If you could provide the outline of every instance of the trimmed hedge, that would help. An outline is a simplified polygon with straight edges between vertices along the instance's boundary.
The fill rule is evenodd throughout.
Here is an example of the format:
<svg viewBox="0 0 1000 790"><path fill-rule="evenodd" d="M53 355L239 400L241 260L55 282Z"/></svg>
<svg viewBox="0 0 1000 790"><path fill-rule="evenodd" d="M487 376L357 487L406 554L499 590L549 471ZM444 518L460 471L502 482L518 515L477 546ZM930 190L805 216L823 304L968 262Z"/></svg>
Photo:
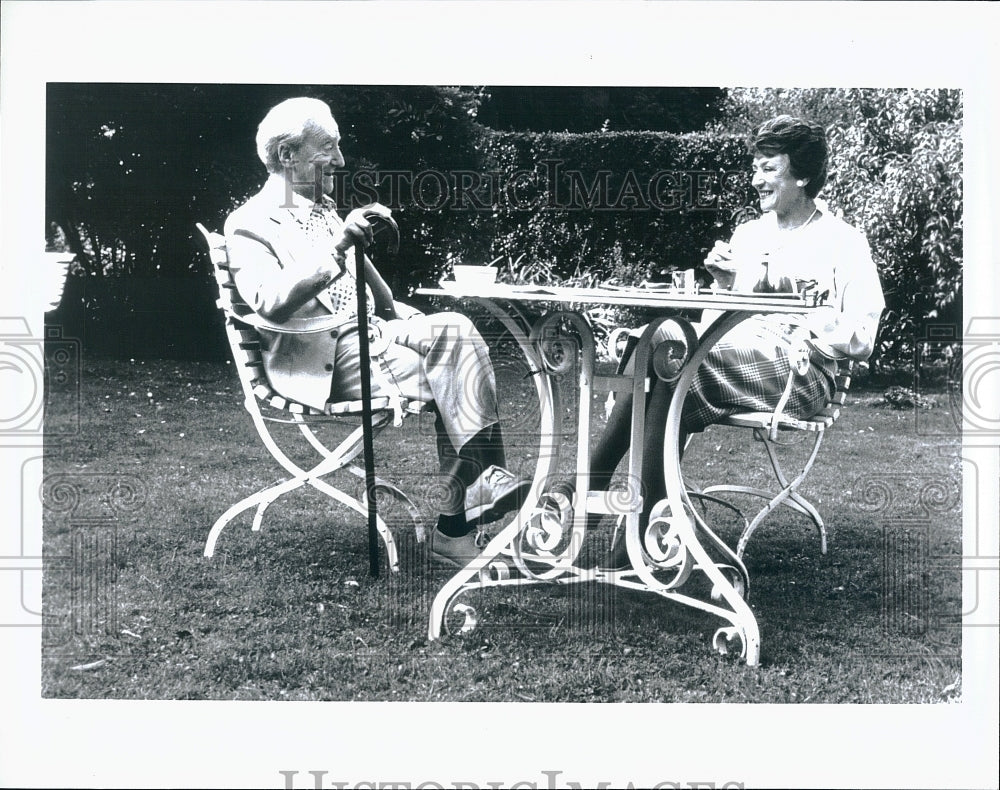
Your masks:
<svg viewBox="0 0 1000 790"><path fill-rule="evenodd" d="M447 218L454 231L447 239L428 238L428 251L445 269L449 261L482 262L500 257L508 264L520 258L522 266L550 269L561 276L584 275L633 283L666 268L698 268L715 239L727 239L750 203L745 144L739 137L706 133L602 132L581 134L493 133L483 135L480 172L466 178L465 191L455 189ZM457 186L460 179L452 174L452 185Z"/></svg>

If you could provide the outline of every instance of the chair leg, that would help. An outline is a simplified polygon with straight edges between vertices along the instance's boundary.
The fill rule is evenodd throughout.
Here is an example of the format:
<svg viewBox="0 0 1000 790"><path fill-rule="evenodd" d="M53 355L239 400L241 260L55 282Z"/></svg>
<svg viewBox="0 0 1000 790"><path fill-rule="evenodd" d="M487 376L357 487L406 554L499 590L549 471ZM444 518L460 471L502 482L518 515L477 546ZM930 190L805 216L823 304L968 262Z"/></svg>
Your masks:
<svg viewBox="0 0 1000 790"><path fill-rule="evenodd" d="M368 512L366 503L351 496L320 479L311 479L306 482L329 497L362 515L366 517ZM376 515L376 528L386 548L387 563L391 571L398 572L399 568L398 552L390 530L382 517Z"/></svg>
<svg viewBox="0 0 1000 790"><path fill-rule="evenodd" d="M817 529L821 544L821 553L825 555L827 548L827 537L824 523L817 509L804 497L797 490L800 484L805 480L815 461L826 432L820 430L816 435L815 441L809 456L798 475L791 482L785 476L776 452L774 443L764 434L764 441L775 475L782 487L782 493L788 492L787 496L781 500L783 504L806 513L810 517Z"/></svg>
<svg viewBox="0 0 1000 790"><path fill-rule="evenodd" d="M362 515L367 515L367 508L363 503L321 480L307 477L289 479L255 493L229 508L212 526L204 550L204 557L213 557L218 540L224 528L240 513L252 507L257 507L253 529L259 531L260 527L259 519L269 505L285 494L307 483L328 496ZM382 518L378 517L377 528L382 539L386 546L388 564L393 571L399 571L398 553L391 532Z"/></svg>
<svg viewBox="0 0 1000 790"><path fill-rule="evenodd" d="M773 443L764 431L754 428L754 433L763 443L780 488L778 492L753 487L732 485L718 485L705 488L702 493L706 494L721 493L736 493L759 497L769 500L744 529L739 540L736 554L741 558L752 534L768 515L781 504L809 517L817 529L820 539L822 554L827 553L827 536L824 522L815 506L797 491L798 487L804 480L816 460L825 432L821 431L817 433L810 455L799 474L790 481L782 468Z"/></svg>
<svg viewBox="0 0 1000 790"><path fill-rule="evenodd" d="M813 504L796 491L792 490L789 495L789 500L784 503L790 507L797 505L809 515L816 527L820 538L822 555L827 553L827 535L824 522L820 514Z"/></svg>
<svg viewBox="0 0 1000 790"><path fill-rule="evenodd" d="M251 530L260 531L264 515L270 505L285 494L307 484L363 516L367 516L367 505L320 478L346 467L348 471L363 478L365 472L349 462L362 451L362 430L359 426L333 450L329 450L316 436L312 428L304 422L298 422L297 426L309 443L322 457L321 462L309 470L302 470L284 454L267 433L265 443L279 463L292 474L291 478L280 482L247 497L231 507L213 524L206 542L204 557L213 556L219 538L224 528L239 514L252 507L256 507ZM383 490L404 504L414 522L418 540L425 539L427 531L416 507L407 495L394 485L380 478L376 478L376 491ZM398 551L390 529L379 515L375 521L378 532L386 548L387 563L392 571L399 572ZM389 423L387 416L374 424L376 435Z"/></svg>
<svg viewBox="0 0 1000 790"><path fill-rule="evenodd" d="M263 518L266 511L270 504L278 498L276 497L265 500L258 505L252 521L251 531L255 532L259 532L262 527Z"/></svg>
<svg viewBox="0 0 1000 790"><path fill-rule="evenodd" d="M376 476L375 481L375 487L376 493L382 492L390 495L406 509L413 523L418 543L423 543L428 535L428 529L418 509L411 499L402 489L380 477ZM362 480L365 480L365 470L353 464L346 466L346 471Z"/></svg>
<svg viewBox="0 0 1000 790"><path fill-rule="evenodd" d="M324 458L314 467L309 470L304 470L289 459L280 449L266 431L262 436L273 457L291 474L291 478L281 481L245 498L231 507L215 522L210 530L204 551L204 556L209 557L213 556L219 536L232 519L244 511L252 507L257 507L252 526L252 531L259 531L264 513L269 506L280 497L318 478L336 471L343 467L358 453L353 451L360 443L361 428L357 428L332 451L324 450Z"/></svg>
<svg viewBox="0 0 1000 790"><path fill-rule="evenodd" d="M252 507L258 508L254 521L254 528L259 530L260 526L257 517L263 513L267 506L285 493L301 486L304 482L304 478L292 478L278 483L261 490L245 498L232 506L216 520L209 532L204 551L204 557L213 557L217 541L223 530L237 515Z"/></svg>
<svg viewBox="0 0 1000 790"><path fill-rule="evenodd" d="M349 462L355 458L363 451L362 442L362 429L359 427L331 452L318 439L310 427L301 421L298 426L301 432L317 452L329 458L339 458L337 469L344 468L348 472L364 480L366 476L364 470ZM317 477L306 481L315 488L360 514L368 517L366 494L360 501ZM419 516L419 512L410 499L399 489L381 478L376 477L375 485L376 491L385 490L405 504L414 523L418 538L421 542L426 534L426 530ZM387 563L391 571L396 572L400 570L396 545L390 529L382 517L376 514L376 528L386 548ZM377 415L373 427L376 438L390 422L390 415Z"/></svg>

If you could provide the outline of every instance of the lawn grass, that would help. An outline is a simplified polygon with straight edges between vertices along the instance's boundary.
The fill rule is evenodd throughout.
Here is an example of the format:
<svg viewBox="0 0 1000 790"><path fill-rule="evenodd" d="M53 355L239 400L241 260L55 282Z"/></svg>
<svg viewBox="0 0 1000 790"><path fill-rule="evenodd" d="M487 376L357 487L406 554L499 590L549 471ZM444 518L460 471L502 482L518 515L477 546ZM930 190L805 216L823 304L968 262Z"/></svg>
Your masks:
<svg viewBox="0 0 1000 790"><path fill-rule="evenodd" d="M828 519L831 549L823 556L813 528L790 511L777 513L757 532L747 551L751 597L762 635L761 665L755 669L711 651L711 637L721 620L647 595L604 586L514 588L481 594L481 626L467 635L426 642L429 601L450 574L431 566L399 511L386 507L402 551L402 572L369 578L364 519L328 503L317 491L299 490L271 506L261 532L251 533L246 513L223 532L215 558L201 556L209 526L231 503L281 477L243 410L236 375L227 363L86 360L79 391L51 384L46 408L48 425L80 426L45 447L43 696L55 698L274 700L446 700L582 702L948 702L961 698L960 482L959 437L946 395L933 410L897 411L881 405L878 392L855 392L804 488ZM380 474L412 491L429 520L436 459L430 423L415 419L377 439ZM684 463L692 481L703 485L725 479L765 480L766 459L742 431L712 427L692 443ZM531 468L531 384L513 374L502 388L512 467Z"/></svg>

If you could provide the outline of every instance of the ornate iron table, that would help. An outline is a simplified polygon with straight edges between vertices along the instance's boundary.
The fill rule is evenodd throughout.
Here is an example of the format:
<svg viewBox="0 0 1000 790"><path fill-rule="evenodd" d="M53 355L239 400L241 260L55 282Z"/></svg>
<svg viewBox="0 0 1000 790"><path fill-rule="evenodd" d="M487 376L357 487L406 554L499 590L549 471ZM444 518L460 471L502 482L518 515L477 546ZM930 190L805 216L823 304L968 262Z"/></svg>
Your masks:
<svg viewBox="0 0 1000 790"><path fill-rule="evenodd" d="M475 609L458 600L467 591L510 585L602 583L648 592L713 614L729 623L715 631L713 646L722 653L736 646L748 665L759 663L760 639L756 618L748 605L749 575L742 560L709 526L693 505L682 476L679 442L682 406L697 369L715 343L740 322L760 313L802 313L815 308L815 300L795 294L768 294L616 287L592 288L517 286L498 284L472 287L443 282L439 288L417 290L424 297L472 298L506 326L518 343L529 364L539 400L541 428L533 488L523 508L485 545L482 554L456 573L437 593L430 610L429 639L437 639L443 630L466 631L478 624ZM688 347L670 405L663 444L666 498L654 504L645 534L639 529L643 495L639 486L645 426L645 395L650 385L651 339L665 321L675 321L684 333ZM591 491L589 483L589 433L593 389L633 392L628 492ZM660 314L647 325L635 349L635 374L596 375L596 342L582 310L607 304L652 309ZM551 486L559 451L553 427L560 403L551 378L570 369L567 347L579 354L579 394L574 485ZM596 513L624 517L629 569L612 571L578 565L590 517ZM719 311L698 339L684 311ZM518 306L528 303L563 306L529 322ZM705 576L709 593L686 591L694 573ZM577 337L575 343L566 343L570 330ZM555 512L570 514L561 520Z"/></svg>

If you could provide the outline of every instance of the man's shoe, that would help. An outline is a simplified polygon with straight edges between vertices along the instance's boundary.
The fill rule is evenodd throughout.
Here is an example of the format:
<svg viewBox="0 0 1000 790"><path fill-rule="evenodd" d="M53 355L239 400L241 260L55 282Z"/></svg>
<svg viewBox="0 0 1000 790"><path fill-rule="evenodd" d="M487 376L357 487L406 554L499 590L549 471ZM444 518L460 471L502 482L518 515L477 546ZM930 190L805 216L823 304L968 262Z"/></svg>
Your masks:
<svg viewBox="0 0 1000 790"><path fill-rule="evenodd" d="M463 568L475 558L479 556L491 537L485 533L481 533L474 529L465 535L458 537L447 536L435 528L431 533L430 550L430 557L439 563L458 568Z"/></svg>
<svg viewBox="0 0 1000 790"><path fill-rule="evenodd" d="M466 490L466 519L470 525L489 523L498 519L510 512L519 509L526 499L531 489L531 481L517 479L511 472L494 464L481 474Z"/></svg>

